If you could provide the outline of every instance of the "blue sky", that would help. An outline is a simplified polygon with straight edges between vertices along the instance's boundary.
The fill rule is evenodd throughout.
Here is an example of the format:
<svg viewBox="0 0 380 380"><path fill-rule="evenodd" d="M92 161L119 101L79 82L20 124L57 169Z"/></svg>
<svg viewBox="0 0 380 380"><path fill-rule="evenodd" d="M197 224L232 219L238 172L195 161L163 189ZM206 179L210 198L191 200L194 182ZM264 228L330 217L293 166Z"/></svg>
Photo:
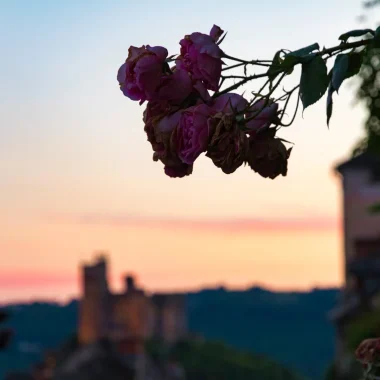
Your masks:
<svg viewBox="0 0 380 380"><path fill-rule="evenodd" d="M270 59L280 48L297 49L315 42L328 46L336 45L339 34L360 27L355 18L362 13L361 1L345 0L245 2L215 1L170 2L166 1L4 1L0 2L0 45L2 50L0 64L0 81L3 94L0 98L0 171L2 178L0 229L0 244L9 259L1 265L16 274L21 261L26 268L57 270L48 254L53 249L58 249L54 241L61 238L67 226L53 223L48 216L53 214L75 219L84 215L102 214L109 218L122 216L151 218L200 219L232 218L278 220L301 218L330 220L340 218L340 183L332 173L334 163L345 158L360 134L365 113L361 107L353 107L355 81L346 84L335 99L334 113L329 131L325 123L325 98L297 118L293 126L282 133L283 137L296 143L289 166L289 176L272 181L262 179L245 167L230 176L223 175L205 157L199 160L191 177L181 180L165 178L160 164L152 162L150 147L143 132L142 117L143 108L121 95L116 79L116 72L127 56L129 45L164 45L172 55L178 52L180 38L194 31L208 33L214 22L229 33L221 47L230 55L248 59ZM91 246L89 242L80 249L67 243L65 249L70 257L64 269L69 271ZM338 262L337 241L339 235L335 233L330 249L326 240L323 249ZM101 245L106 248L114 244L105 232ZM256 84L249 84L245 89L254 90ZM43 235L47 227L50 237ZM229 280L221 273L218 278Z"/></svg>

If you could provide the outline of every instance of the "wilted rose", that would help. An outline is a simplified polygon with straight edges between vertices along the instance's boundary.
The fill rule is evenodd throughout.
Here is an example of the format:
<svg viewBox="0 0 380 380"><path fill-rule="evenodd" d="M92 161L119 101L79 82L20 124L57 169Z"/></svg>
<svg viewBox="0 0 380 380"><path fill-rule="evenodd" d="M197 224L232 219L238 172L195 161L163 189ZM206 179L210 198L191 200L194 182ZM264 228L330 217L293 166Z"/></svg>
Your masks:
<svg viewBox="0 0 380 380"><path fill-rule="evenodd" d="M215 39L219 32L213 27L212 31L213 37L212 36L196 32L186 36L180 42L181 48L180 55L176 61L176 64L179 69L183 69L191 73L194 80L202 80L205 84L207 88L213 91L217 91L221 75L222 65L222 51L216 43Z"/></svg>
<svg viewBox="0 0 380 380"><path fill-rule="evenodd" d="M164 141L166 140L162 134L157 134L157 124L166 116L172 111L172 106L167 102L148 102L147 106L143 114L143 120L145 124L144 129L147 135L148 141L151 143L153 151L161 155L165 155L165 146Z"/></svg>
<svg viewBox="0 0 380 380"><path fill-rule="evenodd" d="M184 70L180 70L176 69L173 74L163 76L162 79L161 84L157 90L157 92L155 95L155 99L160 102L165 100L178 105L180 104L189 96L193 89L192 80L190 77L188 72Z"/></svg>
<svg viewBox="0 0 380 380"><path fill-rule="evenodd" d="M193 170L193 165L189 165L181 162L179 161L167 161L169 162L165 164L164 168L165 174L172 178L182 178L186 176L191 175Z"/></svg>
<svg viewBox="0 0 380 380"><path fill-rule="evenodd" d="M356 355L357 360L366 365L370 364L376 366L380 366L380 338L370 338L372 339L367 339L362 342L361 343L355 352L355 357Z"/></svg>
<svg viewBox="0 0 380 380"><path fill-rule="evenodd" d="M245 110L248 106L248 101L242 96L238 94L234 93L225 93L214 100L211 106L212 109L217 112L222 112L226 114L231 114L237 112L241 112Z"/></svg>
<svg viewBox="0 0 380 380"><path fill-rule="evenodd" d="M161 161L164 165L164 170L167 175L174 178L181 178L192 173L193 165L183 163L179 158L173 142L174 131L178 125L181 114L181 111L178 111L178 107L174 108L167 102L149 102L145 111L144 112L144 119L145 125L144 129L148 136L148 140L151 144L154 152L153 157L153 161Z"/></svg>
<svg viewBox="0 0 380 380"><path fill-rule="evenodd" d="M146 100L150 100L154 98L155 92L160 84L163 73L164 63L168 53L167 49L159 46L153 47L147 45L139 48L132 46L129 49L129 54L127 60L120 68L118 72L117 79L120 85L120 88L124 94L132 100L140 100L142 104Z"/></svg>
<svg viewBox="0 0 380 380"><path fill-rule="evenodd" d="M265 99L261 99L252 105L249 110L246 114L246 119L253 117L252 119L246 122L246 128L253 132L256 132L265 128L267 128L273 123L278 121L277 112L278 114L278 107L279 107L278 103L273 102L273 100L269 100L267 104Z"/></svg>
<svg viewBox="0 0 380 380"><path fill-rule="evenodd" d="M213 130L213 134L207 150L206 156L212 159L213 163L218 167L221 168L224 173L231 174L244 163L248 150L249 145L247 135L238 127L234 114L229 114L217 113L212 120L214 126Z"/></svg>
<svg viewBox="0 0 380 380"><path fill-rule="evenodd" d="M252 169L263 177L273 179L280 175L287 176L288 160L292 149L287 149L281 140L275 137L275 129L273 128L265 131L250 139L249 150L247 158L247 162Z"/></svg>
<svg viewBox="0 0 380 380"><path fill-rule="evenodd" d="M201 104L196 106L190 107L182 111L178 126L174 131L175 135L174 139L177 153L182 162L188 164L193 164L200 154L206 151L209 138L209 120L213 112L211 108L205 104Z"/></svg>

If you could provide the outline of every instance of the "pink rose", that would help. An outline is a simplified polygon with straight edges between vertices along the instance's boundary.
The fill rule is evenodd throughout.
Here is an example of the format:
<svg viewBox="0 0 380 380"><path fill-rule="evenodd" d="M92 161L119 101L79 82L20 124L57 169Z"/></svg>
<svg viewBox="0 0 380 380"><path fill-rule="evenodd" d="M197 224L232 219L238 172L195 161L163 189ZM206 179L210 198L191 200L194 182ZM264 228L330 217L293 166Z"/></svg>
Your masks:
<svg viewBox="0 0 380 380"><path fill-rule="evenodd" d="M117 79L123 94L133 100L139 100L141 104L146 100L151 100L154 96L154 94L161 81L163 69L163 65L168 54L168 50L163 47L158 46L154 47L147 45L139 48L131 46L129 49L129 54L127 60L120 68L118 72Z"/></svg>
<svg viewBox="0 0 380 380"><path fill-rule="evenodd" d="M211 101L212 99L210 95L203 82L199 80L196 80L194 84L193 82L193 87L196 92L198 97L199 97L197 105L198 104L202 103L207 103Z"/></svg>
<svg viewBox="0 0 380 380"><path fill-rule="evenodd" d="M165 174L173 178L181 178L191 174L193 169L193 165L186 164L181 161L177 155L173 141L173 133L179 122L181 112L176 112L176 108L164 101L162 102L149 102L144 113L144 119L145 125L144 129L147 134L148 140L151 144L154 152L153 157L153 161L161 161L164 165Z"/></svg>
<svg viewBox="0 0 380 380"><path fill-rule="evenodd" d="M180 104L189 96L192 91L192 81L190 77L188 72L184 70L180 70L176 69L173 74L166 76L162 78L162 82L158 90L157 89L156 99L160 101L167 100L174 104Z"/></svg>
<svg viewBox="0 0 380 380"><path fill-rule="evenodd" d="M232 93L226 93L216 98L211 106L214 111L218 112L222 112L227 114L231 114L235 112L241 112L245 110L248 106L248 102L245 98L238 94Z"/></svg>
<svg viewBox="0 0 380 380"><path fill-rule="evenodd" d="M194 162L201 153L206 151L209 138L209 127L208 123L211 116L214 112L210 107L205 104L201 104L189 108L183 111L180 118L179 123L175 131L175 135L174 140L176 147L177 154L181 161L187 164L193 164Z"/></svg>
<svg viewBox="0 0 380 380"><path fill-rule="evenodd" d="M272 123L277 121L277 112L279 107L278 103L274 103L273 100L269 100L268 105L263 108L265 104L266 100L262 99L255 103L250 107L249 111L246 115L246 119L247 118L253 117L257 112L257 116L250 120L246 123L246 128L252 131L256 132L261 129L269 127ZM260 114L258 112L261 110Z"/></svg>
<svg viewBox="0 0 380 380"><path fill-rule="evenodd" d="M216 43L215 37L216 39L217 32L213 32L214 36L212 36L196 32L186 36L180 42L181 48L180 52L181 54L176 61L177 67L190 72L195 80L202 80L205 84L207 88L213 91L217 91L221 75L222 63L222 51Z"/></svg>
<svg viewBox="0 0 380 380"><path fill-rule="evenodd" d="M165 156L167 148L166 140L163 135L156 133L156 127L159 122L171 111L171 106L166 102L148 102L147 106L143 114L143 120L145 124L144 131L146 132L148 141L151 143L153 151L157 157L161 157Z"/></svg>
<svg viewBox="0 0 380 380"><path fill-rule="evenodd" d="M224 32L219 26L215 25L214 24L210 32L210 36L212 37L215 42L217 42L221 36Z"/></svg>

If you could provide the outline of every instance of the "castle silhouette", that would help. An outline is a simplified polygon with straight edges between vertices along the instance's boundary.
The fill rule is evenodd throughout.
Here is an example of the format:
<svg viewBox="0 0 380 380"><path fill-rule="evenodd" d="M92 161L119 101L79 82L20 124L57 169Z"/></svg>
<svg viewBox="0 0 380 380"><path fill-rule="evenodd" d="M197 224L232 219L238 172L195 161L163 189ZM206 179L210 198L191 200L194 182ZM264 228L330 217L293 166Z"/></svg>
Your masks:
<svg viewBox="0 0 380 380"><path fill-rule="evenodd" d="M149 296L141 289L137 289L133 276L125 276L125 291L119 294L111 293L107 279L107 257L103 254L98 256L92 265L85 265L81 267L82 285L82 296L80 310L78 332L79 342L84 345L90 344L103 339L109 340L116 344L120 352L131 353L142 352L144 341L151 338L157 338L168 343L174 343L187 335L187 323L185 299L183 295L171 294L156 294Z"/></svg>

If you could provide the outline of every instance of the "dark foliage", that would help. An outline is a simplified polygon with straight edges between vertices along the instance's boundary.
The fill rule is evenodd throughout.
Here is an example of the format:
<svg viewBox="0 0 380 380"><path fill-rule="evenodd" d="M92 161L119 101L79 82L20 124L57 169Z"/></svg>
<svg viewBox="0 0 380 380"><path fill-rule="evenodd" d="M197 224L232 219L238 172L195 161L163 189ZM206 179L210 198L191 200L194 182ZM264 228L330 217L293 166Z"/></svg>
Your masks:
<svg viewBox="0 0 380 380"><path fill-rule="evenodd" d="M202 335L208 340L222 341L236 348L263 355L314 380L322 378L334 355L335 329L326 316L327 312L333 308L337 302L338 290L318 290L302 293L277 293L255 288L245 291L228 291L222 288L192 293L187 295L189 323L191 330ZM0 355L0 380L8 370L18 370L28 368L31 364L40 360L43 350L55 348L75 333L77 321L78 303L74 301L64 306L48 303L37 303L7 307L13 313L9 324L17 333L9 348ZM37 352L23 350L23 341L37 344L41 351Z"/></svg>

